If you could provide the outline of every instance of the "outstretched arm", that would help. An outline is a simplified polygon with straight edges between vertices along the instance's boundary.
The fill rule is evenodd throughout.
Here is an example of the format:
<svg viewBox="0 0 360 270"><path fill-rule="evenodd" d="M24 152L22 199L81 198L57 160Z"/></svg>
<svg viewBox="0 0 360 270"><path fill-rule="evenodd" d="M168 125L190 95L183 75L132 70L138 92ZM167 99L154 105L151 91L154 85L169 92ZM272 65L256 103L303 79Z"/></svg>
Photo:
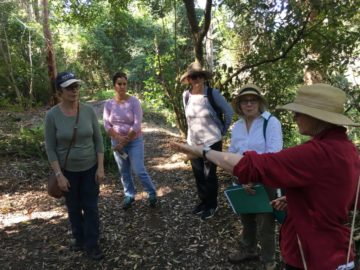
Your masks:
<svg viewBox="0 0 360 270"><path fill-rule="evenodd" d="M213 150L210 150L210 151L206 153L206 159L212 162L218 166L231 173L232 174L235 166L241 159L243 156L239 154L230 153L226 152L222 152ZM202 145L195 146L191 146L187 144L175 143L171 143L171 148L175 150L177 150L184 153L188 155L190 159L197 157L202 157L203 147Z"/></svg>

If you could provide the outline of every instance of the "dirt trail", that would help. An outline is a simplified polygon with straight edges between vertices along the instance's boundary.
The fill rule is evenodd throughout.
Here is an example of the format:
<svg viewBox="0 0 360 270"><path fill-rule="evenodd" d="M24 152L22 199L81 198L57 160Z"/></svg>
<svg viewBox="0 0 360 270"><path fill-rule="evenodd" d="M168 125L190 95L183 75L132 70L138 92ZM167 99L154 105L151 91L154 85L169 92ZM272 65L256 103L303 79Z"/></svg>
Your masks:
<svg viewBox="0 0 360 270"><path fill-rule="evenodd" d="M159 205L154 209L149 208L141 185L136 181L138 192L135 205L127 211L121 210L121 202L123 198L122 188L116 175L108 174L105 182L102 186L99 205L101 221L101 237L100 242L106 257L100 262L89 261L81 252L74 253L68 249L70 230L63 200L57 200L47 197L45 189L46 175L48 168L47 162L33 158L21 159L11 156L2 156L0 160L0 237L0 261L1 269L205 269L261 269L259 261L252 261L235 266L227 262L227 256L230 250L236 247L240 235L241 225L238 219L231 211L223 195L224 189L231 184L229 175L220 170L219 210L214 218L204 222L190 213L197 200L195 185L190 166L181 161L180 156L169 149L169 142L179 140L178 133L153 123L148 122L143 125L145 144L146 166L157 187L159 198ZM34 122L28 116L13 114L21 119L15 122L20 125L25 121ZM38 114L30 113L40 121L43 119L44 110ZM102 102L94 105L100 116ZM6 114L0 114L4 116L0 121L0 125L6 125Z"/></svg>

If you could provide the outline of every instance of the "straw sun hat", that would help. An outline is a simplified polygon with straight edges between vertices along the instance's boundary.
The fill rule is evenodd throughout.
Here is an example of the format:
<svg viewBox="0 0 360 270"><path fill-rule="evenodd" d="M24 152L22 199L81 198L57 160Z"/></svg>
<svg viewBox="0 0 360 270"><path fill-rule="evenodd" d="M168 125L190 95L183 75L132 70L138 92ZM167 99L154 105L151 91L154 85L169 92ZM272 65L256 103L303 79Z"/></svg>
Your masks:
<svg viewBox="0 0 360 270"><path fill-rule="evenodd" d="M203 75L206 80L211 78L211 73L203 68L200 63L196 62L192 62L188 67L186 72L181 76L180 81L181 83L185 84L189 84L188 80L188 76L196 74L200 74Z"/></svg>
<svg viewBox="0 0 360 270"><path fill-rule="evenodd" d="M346 126L360 126L360 124L355 123L346 116L344 114L344 106L346 99L346 95L341 89L325 84L318 83L320 84L307 85L301 86L298 90L295 100L291 103L281 106L277 106L277 109L281 109L288 110L308 115L312 117L323 121L337 125Z"/></svg>
<svg viewBox="0 0 360 270"><path fill-rule="evenodd" d="M233 97L231 103L233 109L237 114L241 115L242 113L240 109L239 103L243 95L253 95L257 96L260 100L261 106L264 110L266 108L267 104L267 103L262 94L262 89L257 86L253 84L246 84L237 90L233 95Z"/></svg>

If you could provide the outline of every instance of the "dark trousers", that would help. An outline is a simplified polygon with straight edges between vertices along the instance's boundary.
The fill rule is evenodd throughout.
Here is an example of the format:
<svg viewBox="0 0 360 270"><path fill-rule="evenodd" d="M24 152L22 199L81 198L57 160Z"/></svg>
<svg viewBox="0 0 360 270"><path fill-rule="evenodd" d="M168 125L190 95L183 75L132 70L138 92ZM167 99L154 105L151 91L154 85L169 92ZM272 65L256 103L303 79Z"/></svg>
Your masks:
<svg viewBox="0 0 360 270"><path fill-rule="evenodd" d="M196 183L198 194L200 201L210 208L217 208L218 183L218 179L216 174L217 166L214 164L202 158L198 158L196 159L192 159L191 162L192 168ZM211 148L218 151L222 151L222 140L210 146Z"/></svg>
<svg viewBox="0 0 360 270"><path fill-rule="evenodd" d="M95 179L97 164L95 166L85 171L77 172L64 171L64 175L68 180L70 184L69 192L65 193L66 204L67 208L73 236L78 243L83 243L86 249L90 249L98 244L99 234L99 223L98 204L99 186Z"/></svg>

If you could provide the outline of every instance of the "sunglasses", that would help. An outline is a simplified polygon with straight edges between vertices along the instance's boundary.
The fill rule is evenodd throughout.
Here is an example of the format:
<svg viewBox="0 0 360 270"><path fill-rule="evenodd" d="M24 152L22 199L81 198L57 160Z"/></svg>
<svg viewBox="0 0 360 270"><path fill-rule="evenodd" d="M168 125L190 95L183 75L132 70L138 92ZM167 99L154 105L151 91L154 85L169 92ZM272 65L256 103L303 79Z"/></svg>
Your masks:
<svg viewBox="0 0 360 270"><path fill-rule="evenodd" d="M246 105L248 104L253 105L257 103L258 101L258 99L244 99L239 101L240 105Z"/></svg>
<svg viewBox="0 0 360 270"><path fill-rule="evenodd" d="M194 73L196 74L192 74L187 77L191 79L191 80L195 80L199 78L202 78L203 77L202 74Z"/></svg>
<svg viewBox="0 0 360 270"><path fill-rule="evenodd" d="M76 84L72 84L66 87L65 86L65 90L71 91L76 90L76 91L79 90L80 86L81 85L74 83Z"/></svg>

